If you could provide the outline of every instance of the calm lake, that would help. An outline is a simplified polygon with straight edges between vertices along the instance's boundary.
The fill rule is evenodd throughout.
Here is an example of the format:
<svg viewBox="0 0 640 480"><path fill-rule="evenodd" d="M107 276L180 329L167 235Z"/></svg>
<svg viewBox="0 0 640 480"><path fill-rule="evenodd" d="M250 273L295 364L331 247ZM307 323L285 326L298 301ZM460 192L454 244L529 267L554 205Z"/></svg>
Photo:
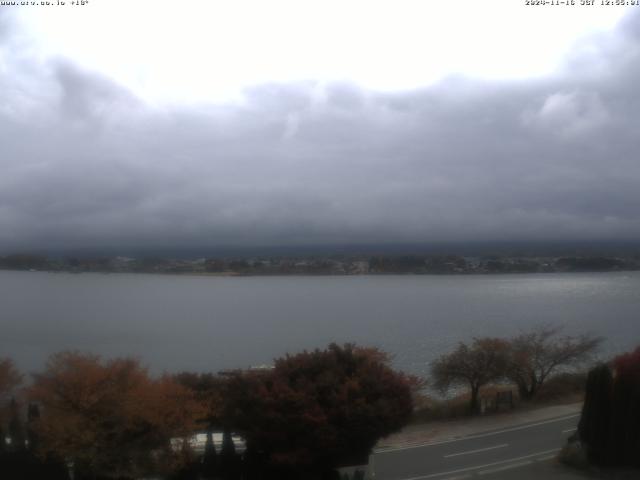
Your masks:
<svg viewBox="0 0 640 480"><path fill-rule="evenodd" d="M395 355L394 366L416 374L426 373L428 362L457 343L479 335L507 336L543 323L563 324L567 333L592 332L606 337L602 355L627 350L640 344L640 272L577 274L555 274L440 276L265 277L210 277L128 274L79 274L0 271L0 356L11 356L24 371L41 369L48 354L69 348L107 355L135 355L155 372L189 370L208 371L270 363L274 357L337 342L351 342L379 347Z"/></svg>

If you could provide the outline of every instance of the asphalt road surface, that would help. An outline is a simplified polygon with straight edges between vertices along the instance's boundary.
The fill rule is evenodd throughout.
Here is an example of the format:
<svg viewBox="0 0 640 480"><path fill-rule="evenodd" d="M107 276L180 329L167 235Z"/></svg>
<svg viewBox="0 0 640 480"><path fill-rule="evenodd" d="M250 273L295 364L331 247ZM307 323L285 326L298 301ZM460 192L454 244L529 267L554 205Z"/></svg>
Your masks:
<svg viewBox="0 0 640 480"><path fill-rule="evenodd" d="M579 418L578 414L521 425L452 440L376 451L370 462L375 480L455 480L474 477L490 479L505 478L528 478L526 474L516 473L516 469L525 471L538 468L545 463L550 463L575 429Z"/></svg>

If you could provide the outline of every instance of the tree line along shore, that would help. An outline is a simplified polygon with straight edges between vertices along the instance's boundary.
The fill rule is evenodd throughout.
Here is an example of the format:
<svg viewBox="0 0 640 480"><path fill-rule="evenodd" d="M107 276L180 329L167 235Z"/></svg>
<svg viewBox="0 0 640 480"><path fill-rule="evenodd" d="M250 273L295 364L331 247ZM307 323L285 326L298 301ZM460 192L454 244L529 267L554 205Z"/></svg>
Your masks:
<svg viewBox="0 0 640 480"><path fill-rule="evenodd" d="M591 255L587 256L514 256L500 255L478 256L444 255L375 255L371 256L355 255L307 256L207 257L191 259L181 259L158 257L54 257L22 253L0 256L0 269L13 270L31 270L56 272L151 273L215 275L352 275L375 274L482 274L627 271L640 270L640 255L620 256Z"/></svg>
<svg viewBox="0 0 640 480"><path fill-rule="evenodd" d="M555 381L563 382L567 375L581 375L580 391L587 393L583 417L567 456L583 458L583 464L639 466L640 418L636 408L640 399L640 349L603 363L594 363L594 355L602 339L588 335L566 336L556 327L545 326L508 338L478 338L462 343L430 363L430 376L424 380L392 369L389 356L376 348L332 344L324 349L288 354L261 368L215 372L185 372L152 376L139 360L128 358L105 359L93 354L67 351L52 355L42 370L26 378L9 358L0 359L0 474L2 478L105 479L163 478L168 479L340 479L340 468L366 464L376 442L414 421L425 421L434 404L425 402L424 385L443 390L465 388L465 416L486 413L482 401L490 387L513 408L533 402ZM198 435L206 440L199 447L195 440ZM500 409L500 401L491 406Z"/></svg>

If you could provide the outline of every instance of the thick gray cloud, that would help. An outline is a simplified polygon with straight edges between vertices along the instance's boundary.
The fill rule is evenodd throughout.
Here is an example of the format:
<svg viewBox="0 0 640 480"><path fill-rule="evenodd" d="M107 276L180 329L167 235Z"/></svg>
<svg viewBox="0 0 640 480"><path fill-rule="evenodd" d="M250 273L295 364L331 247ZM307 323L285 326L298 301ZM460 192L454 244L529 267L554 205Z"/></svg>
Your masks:
<svg viewBox="0 0 640 480"><path fill-rule="evenodd" d="M388 93L368 91L351 84L308 82L257 86L246 91L242 103L161 108L149 106L114 81L62 59L38 59L10 29L10 19L0 19L0 248L138 245L242 245L444 241L449 240L640 239L640 170L637 116L640 111L640 15L628 16L614 33L583 39L556 74L545 78L502 82L453 77L422 90Z"/></svg>

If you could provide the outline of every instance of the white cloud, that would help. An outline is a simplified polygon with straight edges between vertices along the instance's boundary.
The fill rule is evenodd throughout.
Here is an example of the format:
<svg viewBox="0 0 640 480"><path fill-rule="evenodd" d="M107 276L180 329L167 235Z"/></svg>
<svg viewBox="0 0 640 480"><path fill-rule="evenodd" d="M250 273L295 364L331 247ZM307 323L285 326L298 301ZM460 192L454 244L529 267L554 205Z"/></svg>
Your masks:
<svg viewBox="0 0 640 480"><path fill-rule="evenodd" d="M563 137L572 138L590 134L595 130L605 127L610 122L611 117L597 92L575 92L558 92L548 95L544 100L541 107L536 111L527 111L523 117L525 125L532 125L544 130Z"/></svg>
<svg viewBox="0 0 640 480"><path fill-rule="evenodd" d="M594 31L611 29L625 13L626 8L533 8L512 0L437 2L406 0L402 2L375 0L335 0L307 1L293 0L249 1L182 0L178 2L159 2L155 0L97 0L82 8L26 8L21 11L24 31L34 33L38 42L37 49L48 55L62 55L85 67L111 77L148 101L164 103L235 100L244 87L270 82L292 82L309 80L353 82L365 88L388 91L432 85L448 75L459 74L487 79L526 78L548 74L558 66L577 39Z"/></svg>
<svg viewBox="0 0 640 480"><path fill-rule="evenodd" d="M6 75L0 77L0 108L0 247L107 245L262 244L452 240L457 239L565 238L640 237L637 153L640 141L634 128L640 97L634 86L640 79L640 71L625 53L608 59L608 75L589 75L589 62L581 62L581 68L543 79L523 81L480 81L463 77L449 78L427 88L398 92L377 92L346 81L271 82L245 90L242 102L151 107L126 86L67 59L42 57L33 49L14 49L16 39L5 36L1 41ZM638 46L640 39L621 30L612 34L612 41Z"/></svg>

